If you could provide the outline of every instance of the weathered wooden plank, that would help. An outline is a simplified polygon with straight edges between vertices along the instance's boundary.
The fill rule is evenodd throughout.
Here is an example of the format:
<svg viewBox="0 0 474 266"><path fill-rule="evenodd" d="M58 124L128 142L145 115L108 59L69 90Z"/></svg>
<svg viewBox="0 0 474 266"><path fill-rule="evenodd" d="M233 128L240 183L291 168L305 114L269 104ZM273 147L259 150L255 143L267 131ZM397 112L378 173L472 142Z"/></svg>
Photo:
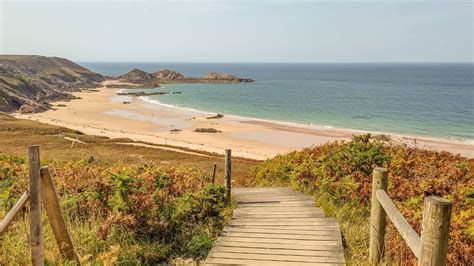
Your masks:
<svg viewBox="0 0 474 266"><path fill-rule="evenodd" d="M239 259L217 258L210 258L208 261L206 260L205 264L208 265L218 264L223 265L221 264L228 265L263 265L261 266L269 265L273 266L278 265L286 266L287 265L293 265L291 266L300 265L314 265L321 266L326 265L330 266L339 265L344 265L344 263L322 263L306 262L302 262L294 263L296 262L291 262L277 261L279 262L264 260L253 260Z"/></svg>
<svg viewBox="0 0 474 266"><path fill-rule="evenodd" d="M217 246L213 248L213 252L225 252L244 253L263 254L286 255L310 256L327 257L341 257L341 251L323 250L302 250L274 249L272 248L238 247Z"/></svg>
<svg viewBox="0 0 474 266"><path fill-rule="evenodd" d="M334 256L329 257L307 256L289 255L265 254L246 253L224 252L213 252L210 254L210 258L226 258L241 259L258 260L273 261L277 264L280 262L300 262L323 263L344 263L344 257L339 255L339 256L334 255Z"/></svg>
<svg viewBox="0 0 474 266"><path fill-rule="evenodd" d="M295 230L299 231L303 230L310 231L326 231L330 230L339 231L339 227L336 223L331 225L299 225L293 225L279 226L257 225L259 226L253 225L228 225L227 228L247 228L264 229L268 229L289 230Z"/></svg>
<svg viewBox="0 0 474 266"><path fill-rule="evenodd" d="M222 236L221 241L245 242L250 243L274 243L277 241L282 244L305 245L315 246L324 245L337 246L341 244L339 240L304 240L282 239L278 239L278 240L266 238L236 237Z"/></svg>
<svg viewBox="0 0 474 266"><path fill-rule="evenodd" d="M318 210L313 207L315 206L308 205L306 206L289 206L291 207L285 206L239 206L233 211L243 211L250 212L254 211L263 212L289 212L293 213L298 212L298 213L308 211L313 211Z"/></svg>
<svg viewBox="0 0 474 266"><path fill-rule="evenodd" d="M342 252L343 250L342 245L312 245L314 246L303 245L297 246L293 244L280 243L276 241L273 243L248 242L232 241L234 240L221 241L219 240L216 244L216 246L237 247L257 248L274 249L297 250L314 250L333 251L337 251Z"/></svg>
<svg viewBox="0 0 474 266"><path fill-rule="evenodd" d="M282 204L293 202L302 202L306 203L308 202L312 203L315 202L311 199L293 198L273 198L270 200L265 200L257 198L245 198L243 199L239 198L236 202L239 204L253 204L258 203L265 204L269 204L274 203L272 204L277 204L284 203Z"/></svg>
<svg viewBox="0 0 474 266"><path fill-rule="evenodd" d="M245 205L243 204L238 207L243 209L246 208L258 208L256 207L268 208L272 207L282 209L290 209L296 207L314 207L312 202L297 202L293 203L289 202L288 203L270 204L261 203L257 203Z"/></svg>
<svg viewBox="0 0 474 266"><path fill-rule="evenodd" d="M251 219L256 219L258 218L263 220L266 219L287 219L316 218L324 218L326 217L322 214L261 214L263 215L255 214L248 214L242 213L244 214L235 214L233 218Z"/></svg>
<svg viewBox="0 0 474 266"><path fill-rule="evenodd" d="M232 221L228 224L233 225L244 225L251 226L249 225L256 226L327 226L336 225L338 224L328 221L313 221L315 222L310 221L304 222L306 221L274 221L276 222L270 221L243 221L235 220L237 221Z"/></svg>
<svg viewBox="0 0 474 266"><path fill-rule="evenodd" d="M6 230L10 223L19 211L24 207L27 202L29 197L27 192L24 192L20 198L15 204L12 208L7 214L1 222L0 225L0 237L5 230Z"/></svg>
<svg viewBox="0 0 474 266"><path fill-rule="evenodd" d="M271 239L278 239L301 240L318 240L316 241L326 240L330 241L331 240L338 241L341 237L335 234L329 235L306 235L298 234L300 235L291 234L285 233L287 234L269 234L253 232L252 233L246 232L224 232L221 237L237 237L241 238L243 237L248 238Z"/></svg>
<svg viewBox="0 0 474 266"><path fill-rule="evenodd" d="M240 199L248 200L249 199L273 200L294 199L310 200L314 198L307 196L301 194L293 193L271 193L273 194L257 195L245 195L241 194L236 196Z"/></svg>
<svg viewBox="0 0 474 266"><path fill-rule="evenodd" d="M293 215L298 214L324 214L320 209L312 208L303 208L299 207L301 208L293 208L293 210L287 210L279 208L263 208L265 209L259 208L236 208L233 213L240 214L272 214L289 214Z"/></svg>
<svg viewBox="0 0 474 266"><path fill-rule="evenodd" d="M243 193L248 194L255 193L259 193L271 191L294 192L299 193L287 187L249 187L245 188L237 188L235 189L235 193Z"/></svg>
<svg viewBox="0 0 474 266"><path fill-rule="evenodd" d="M332 235L340 237L339 229L338 231L337 228L326 228L329 230L321 230L317 231L313 230L301 230L293 229L295 230L281 229L274 229L276 228L268 229L263 228L243 227L225 227L224 232L248 233L249 234L253 233L268 234L278 234L301 235L307 235L311 236L318 235L328 235L332 236Z"/></svg>
<svg viewBox="0 0 474 266"><path fill-rule="evenodd" d="M323 216L311 217L283 217L285 218L277 217L255 217L256 216L250 217L242 215L237 216L239 217L232 217L231 220L234 221L263 221L267 222L278 221L285 221L290 222L301 221L314 222L323 221L327 221L327 218Z"/></svg>
<svg viewBox="0 0 474 266"><path fill-rule="evenodd" d="M420 256L420 252L421 240L416 232L398 210L384 190L376 190L376 196L379 202L383 207L387 215L391 221L398 230L400 234L410 248L414 254L419 260Z"/></svg>

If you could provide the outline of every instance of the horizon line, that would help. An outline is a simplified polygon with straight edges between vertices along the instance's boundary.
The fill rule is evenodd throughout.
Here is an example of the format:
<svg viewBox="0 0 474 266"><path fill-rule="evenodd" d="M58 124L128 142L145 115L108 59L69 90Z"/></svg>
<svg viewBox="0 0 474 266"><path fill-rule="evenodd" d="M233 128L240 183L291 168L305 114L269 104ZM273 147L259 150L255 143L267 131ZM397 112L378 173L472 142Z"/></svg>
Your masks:
<svg viewBox="0 0 474 266"><path fill-rule="evenodd" d="M451 63L455 63L474 64L474 61L102 61L74 60L75 62L80 63L179 63L212 64L214 63L231 64L241 63L246 64L375 64L379 63L390 64L398 64L402 63L413 64L423 64L444 63L448 64Z"/></svg>

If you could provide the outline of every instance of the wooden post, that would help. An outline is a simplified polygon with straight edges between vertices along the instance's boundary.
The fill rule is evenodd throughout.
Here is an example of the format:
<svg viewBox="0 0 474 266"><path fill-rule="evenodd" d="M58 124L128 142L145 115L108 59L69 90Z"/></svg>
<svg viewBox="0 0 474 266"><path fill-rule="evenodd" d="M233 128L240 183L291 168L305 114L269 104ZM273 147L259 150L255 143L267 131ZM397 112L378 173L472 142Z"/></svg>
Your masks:
<svg viewBox="0 0 474 266"><path fill-rule="evenodd" d="M216 183L215 182L216 169L217 165L214 163L213 167L212 180L212 184Z"/></svg>
<svg viewBox="0 0 474 266"><path fill-rule="evenodd" d="M369 259L371 265L377 265L381 263L384 254L385 244L384 240L386 227L386 213L378 200L376 196L376 192L380 189L386 191L388 183L388 172L386 168L376 167L373 171L372 190L371 207L370 230L370 236Z"/></svg>
<svg viewBox="0 0 474 266"><path fill-rule="evenodd" d="M59 202L54 185L52 181L50 173L48 167L41 167L41 177L43 192L42 196L43 200L44 207L49 218L53 233L62 255L66 259L72 261L76 261L76 263L81 264L78 256L74 249L73 243L68 231L65 221L60 208Z"/></svg>
<svg viewBox="0 0 474 266"><path fill-rule="evenodd" d="M225 152L225 178L226 194L226 198L227 204L230 204L231 200L231 151L230 149L226 149Z"/></svg>
<svg viewBox="0 0 474 266"><path fill-rule="evenodd" d="M29 181L30 203L30 241L29 241L31 253L32 266L44 265L44 244L42 227L41 206L41 191L40 168L40 154L38 145L32 145L28 147L29 157Z"/></svg>
<svg viewBox="0 0 474 266"><path fill-rule="evenodd" d="M431 196L425 198L423 216L421 239L421 257L419 261L419 265L429 265L442 266L446 265L446 261L448 248L448 242L449 230L451 215L452 203L449 201L439 197Z"/></svg>

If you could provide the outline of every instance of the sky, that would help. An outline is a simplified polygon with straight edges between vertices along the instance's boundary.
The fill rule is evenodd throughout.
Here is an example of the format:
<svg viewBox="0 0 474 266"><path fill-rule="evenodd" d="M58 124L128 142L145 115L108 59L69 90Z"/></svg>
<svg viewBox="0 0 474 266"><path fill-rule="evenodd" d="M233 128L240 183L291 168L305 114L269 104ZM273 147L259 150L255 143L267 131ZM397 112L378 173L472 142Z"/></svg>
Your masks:
<svg viewBox="0 0 474 266"><path fill-rule="evenodd" d="M433 0L417 1L401 0L341 1L280 0L242 1L233 0L123 1L50 1L0 0L0 54L34 54L63 57L80 62L473 62L473 5L472 1L446 0Z"/></svg>

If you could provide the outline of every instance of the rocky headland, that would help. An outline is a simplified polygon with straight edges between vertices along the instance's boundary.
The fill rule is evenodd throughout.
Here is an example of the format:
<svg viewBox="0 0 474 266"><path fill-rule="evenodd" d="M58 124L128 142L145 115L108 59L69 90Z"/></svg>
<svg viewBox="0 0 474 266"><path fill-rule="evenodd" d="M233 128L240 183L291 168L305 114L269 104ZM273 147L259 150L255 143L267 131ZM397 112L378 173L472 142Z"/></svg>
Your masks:
<svg viewBox="0 0 474 266"><path fill-rule="evenodd" d="M0 55L0 111L5 112L13 112L17 111L24 113L42 112L51 108L49 102L55 100L74 99L75 97L69 93L86 88L95 88L100 86L100 82L104 81L104 77L66 59L62 58L31 55Z"/></svg>
<svg viewBox="0 0 474 266"><path fill-rule="evenodd" d="M160 84L187 83L230 83L253 82L250 78L242 78L226 73L211 72L202 77L187 77L176 71L165 69L151 73L135 68L125 74L115 77L105 77L64 58L32 55L0 55L0 112L8 112L33 113L42 112L52 108L51 102L61 100L76 99L71 93L83 90L91 90L95 88L104 86L110 88L157 88ZM134 93L130 96L143 96L149 94L139 93ZM165 94L161 92L152 95ZM173 92L174 95L182 92Z"/></svg>

